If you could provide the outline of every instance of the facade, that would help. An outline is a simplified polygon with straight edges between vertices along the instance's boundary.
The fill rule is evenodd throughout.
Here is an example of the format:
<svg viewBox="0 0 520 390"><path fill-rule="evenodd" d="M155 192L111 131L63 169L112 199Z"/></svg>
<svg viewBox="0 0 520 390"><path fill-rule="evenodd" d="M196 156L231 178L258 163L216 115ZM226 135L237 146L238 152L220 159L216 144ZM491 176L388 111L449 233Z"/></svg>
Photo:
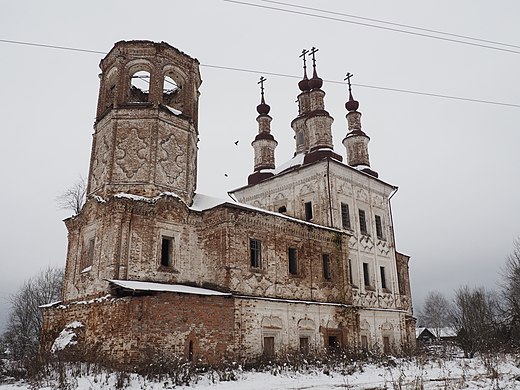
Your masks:
<svg viewBox="0 0 520 390"><path fill-rule="evenodd" d="M259 130L253 142L254 172L248 177L248 185L230 192L237 202L216 199L196 193L198 91L201 81L197 60L162 42L120 41L101 62L100 90L88 182L88 198L80 213L64 221L68 230L68 248L62 302L44 306L43 350L71 354L78 358L120 365L143 365L154 357L179 357L203 363L221 362L225 358L253 361L263 356L274 357L285 352L322 353L332 349L375 350L398 353L415 347L415 322L412 315L407 256L396 252L389 201L398 188L381 181L370 167L368 155L368 136L362 131L358 103L350 95L347 104L348 132L343 142L347 150L347 165L332 147L331 117L325 109L321 79L317 75L313 52L313 77L300 80L299 113L292 123L296 142L295 154L286 164L276 167L274 153L277 143L270 131L269 108L262 93L257 118ZM149 81L149 89L138 88L134 83L137 78ZM63 333L73 334L68 345L57 343Z"/></svg>

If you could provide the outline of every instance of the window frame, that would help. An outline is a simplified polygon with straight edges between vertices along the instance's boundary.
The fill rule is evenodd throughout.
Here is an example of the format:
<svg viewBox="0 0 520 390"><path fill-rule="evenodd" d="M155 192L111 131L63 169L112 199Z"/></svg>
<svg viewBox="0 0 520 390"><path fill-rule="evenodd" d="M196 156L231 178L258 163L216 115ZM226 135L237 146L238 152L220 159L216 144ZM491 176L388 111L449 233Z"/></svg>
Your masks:
<svg viewBox="0 0 520 390"><path fill-rule="evenodd" d="M254 238L249 238L249 264L251 268L256 269L261 269L262 267L262 241L258 239Z"/></svg>
<svg viewBox="0 0 520 390"><path fill-rule="evenodd" d="M332 272L331 268L330 255L325 253L323 254L322 255L322 262L323 274L323 278L327 281L331 281L332 279Z"/></svg>
<svg viewBox="0 0 520 390"><path fill-rule="evenodd" d="M309 201L304 203L305 220L308 221L312 221L313 217L313 208L312 201Z"/></svg>
<svg viewBox="0 0 520 390"><path fill-rule="evenodd" d="M358 209L359 224L360 232L360 233L364 235L369 235L368 230L367 222L366 217L366 211L362 209Z"/></svg>
<svg viewBox="0 0 520 390"><path fill-rule="evenodd" d="M160 257L159 262L161 267L169 268L173 268L173 263L174 241L174 237L161 234L161 246ZM168 245L165 247L165 241ZM166 247L166 257L165 254L165 249ZM166 258L166 264L165 260Z"/></svg>
<svg viewBox="0 0 520 390"><path fill-rule="evenodd" d="M388 290L388 286L387 284L385 268L384 266L380 266L380 272L381 284L381 288L384 290Z"/></svg>
<svg viewBox="0 0 520 390"><path fill-rule="evenodd" d="M382 240L386 239L384 237L383 224L382 217L376 213L375 218L376 236L378 239Z"/></svg>
<svg viewBox="0 0 520 390"><path fill-rule="evenodd" d="M297 276L299 274L298 259L298 251L296 247L288 247L288 270L289 274L293 276Z"/></svg>
<svg viewBox="0 0 520 390"><path fill-rule="evenodd" d="M369 263L365 262L363 262L363 277L364 285L367 289L367 287L371 288L372 286L370 283L370 270Z"/></svg>
<svg viewBox="0 0 520 390"><path fill-rule="evenodd" d="M350 216L350 212L348 203L341 202L340 205L341 216L341 220L342 228L345 229L351 229Z"/></svg>

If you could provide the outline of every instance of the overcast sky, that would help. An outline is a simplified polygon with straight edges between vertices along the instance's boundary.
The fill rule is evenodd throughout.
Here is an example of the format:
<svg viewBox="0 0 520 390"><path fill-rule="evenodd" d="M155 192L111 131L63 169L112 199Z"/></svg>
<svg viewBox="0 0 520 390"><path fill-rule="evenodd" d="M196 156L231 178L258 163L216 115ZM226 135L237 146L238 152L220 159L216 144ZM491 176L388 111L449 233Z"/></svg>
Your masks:
<svg viewBox="0 0 520 390"><path fill-rule="evenodd" d="M416 35L433 33L412 29L415 35L389 30L403 27L254 0L243 0L260 6L290 9L301 14L214 0L182 1L16 1L4 2L0 16L0 39L108 52L118 40L144 39L167 42L201 61L202 85L200 91L198 192L226 198L226 191L245 185L254 165L251 143L257 131L255 106L259 103L258 78L265 75L266 101L271 105L272 131L279 144L276 153L277 165L291 158L295 148L290 122L296 115L297 78L269 75L273 73L301 76L301 63L298 56L303 48L317 47L318 74L324 79L325 107L335 119L333 126L335 151L346 156L341 141L346 133L345 108L347 89L341 82L348 71L354 74L354 96L360 102L363 130L372 138L369 147L371 164L383 180L400 187L392 203L398 250L410 255L412 290L416 310L429 290L439 290L449 297L459 285L494 287L514 239L520 235L519 179L520 107L471 102L395 92L366 86L409 90L520 105L518 96L520 60L520 2L509 0L492 3L479 0L422 2L414 1L291 1L303 6L515 45L503 46L472 40L473 44L498 47L505 51L447 41L467 39L435 34L443 40ZM6 298L26 279L49 265L65 265L67 234L62 220L71 212L57 209L55 197L88 171L92 130L97 102L99 63L103 55L0 42L1 105L0 190L0 328L5 322ZM386 27L381 29L333 19L342 19ZM216 67L230 67L263 73L224 70ZM300 13L324 16L319 18Z"/></svg>

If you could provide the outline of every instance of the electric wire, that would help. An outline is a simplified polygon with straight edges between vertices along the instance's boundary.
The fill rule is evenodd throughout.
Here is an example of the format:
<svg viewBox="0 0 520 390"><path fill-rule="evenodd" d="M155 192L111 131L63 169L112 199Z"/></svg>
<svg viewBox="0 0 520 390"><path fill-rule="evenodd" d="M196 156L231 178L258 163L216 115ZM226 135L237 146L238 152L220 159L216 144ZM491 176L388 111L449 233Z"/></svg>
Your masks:
<svg viewBox="0 0 520 390"><path fill-rule="evenodd" d="M422 33L387 27L361 22L354 21L330 16L320 15L299 11L263 5L236 0L222 0L225 2L254 7L278 11L317 18L353 24L368 27L412 35L416 36L423 37L466 45L489 49L516 54L520 54L520 51L493 46L470 42L449 38L436 36Z"/></svg>
<svg viewBox="0 0 520 390"><path fill-rule="evenodd" d="M344 13L316 8L303 6L295 4L271 0L258 0L263 2L277 4L296 8L309 10L329 14L343 16L363 20L401 27L443 35L477 41L487 43L520 49L520 45L516 45L478 38L465 35L456 34L438 30L424 28L410 25L391 22L379 19L365 17Z"/></svg>
<svg viewBox="0 0 520 390"><path fill-rule="evenodd" d="M419 95L438 98L489 104L501 106L520 108L520 104L509 103L469 98L458 96L440 94L418 91L386 87L376 86L365 84L352 83L352 85L363 88L367 88L386 91L400 93ZM300 79L301 76L275 72L264 71L219 65L205 64L200 64L201 67L223 70L272 76L296 79ZM0 39L0 42L22 45L71 51L106 55L107 52L78 48L45 44L41 44L28 42ZM326 83L346 85L345 81L331 80L324 79Z"/></svg>

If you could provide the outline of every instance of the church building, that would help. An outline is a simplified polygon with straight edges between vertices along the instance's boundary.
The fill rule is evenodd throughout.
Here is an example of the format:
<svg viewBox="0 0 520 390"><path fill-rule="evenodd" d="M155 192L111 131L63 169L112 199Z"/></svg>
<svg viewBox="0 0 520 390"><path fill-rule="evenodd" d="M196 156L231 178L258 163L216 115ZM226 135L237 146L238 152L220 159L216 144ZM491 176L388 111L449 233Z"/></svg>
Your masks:
<svg viewBox="0 0 520 390"><path fill-rule="evenodd" d="M252 142L255 165L244 186L229 192L231 199L222 200L197 193L198 98L201 81L198 61L164 42L120 41L101 62L100 87L93 138L86 202L79 213L65 220L69 236L62 301L43 306L42 350L79 359L133 367L159 359L179 358L204 364L232 360L248 362L280 356L285 353L320 354L339 349L396 353L411 350L415 344L415 322L412 311L408 266L409 257L396 251L390 203L398 188L381 180L370 164L368 150L369 137L362 129L358 102L353 98L349 73L344 144L347 158L333 148L331 115L325 109L323 82L316 72L316 49L303 52L303 78L296 86L299 111L291 124L295 141L294 155L278 166L275 161L276 140L270 129L270 106L265 102L262 77L260 103L257 107L258 131ZM137 88L135 79L145 79L149 88ZM312 60L312 77L307 77L307 60Z"/></svg>

